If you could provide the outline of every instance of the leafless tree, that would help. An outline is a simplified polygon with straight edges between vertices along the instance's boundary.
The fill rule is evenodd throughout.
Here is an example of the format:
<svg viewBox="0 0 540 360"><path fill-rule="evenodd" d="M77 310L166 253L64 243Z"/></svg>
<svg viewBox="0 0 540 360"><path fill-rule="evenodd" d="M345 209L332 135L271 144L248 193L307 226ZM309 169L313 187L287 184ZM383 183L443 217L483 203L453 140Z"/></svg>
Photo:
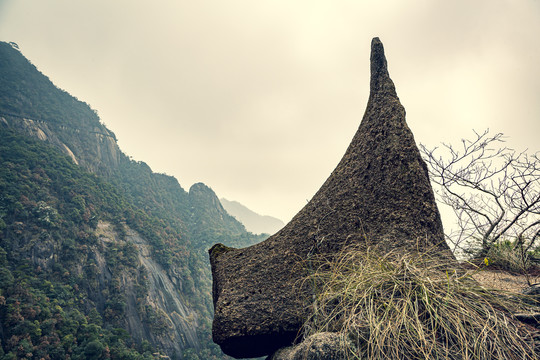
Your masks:
<svg viewBox="0 0 540 360"><path fill-rule="evenodd" d="M476 256L485 256L495 243L505 240L511 240L515 247L520 249L525 253L539 245L540 235L540 158L538 153L529 156L526 152L517 152L505 146L503 134L499 133L493 136L487 130L480 134L475 132L475 138L471 140L464 139L458 148L448 144L431 149L420 144L420 150L427 164L438 199L453 209L457 219L457 229L448 235L450 241L455 245L457 250L469 252L473 248Z"/></svg>

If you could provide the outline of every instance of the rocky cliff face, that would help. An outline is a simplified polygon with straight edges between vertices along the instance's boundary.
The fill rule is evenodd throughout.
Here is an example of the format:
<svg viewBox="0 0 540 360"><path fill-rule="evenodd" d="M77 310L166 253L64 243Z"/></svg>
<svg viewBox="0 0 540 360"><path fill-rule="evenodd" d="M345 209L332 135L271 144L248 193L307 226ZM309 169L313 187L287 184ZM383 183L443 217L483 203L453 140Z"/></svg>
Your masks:
<svg viewBox="0 0 540 360"><path fill-rule="evenodd" d="M106 222L99 222L98 227L98 238L103 248L112 245L119 247L126 244L135 244L137 252L136 277L125 270L120 276L120 285L126 300L126 306L125 327L134 338L140 342L146 340L158 345L167 354L182 354L182 350L188 348L201 348L197 333L199 315L187 305L186 299L182 295L182 285L181 280L168 274L162 266L153 259L151 255L152 251L148 241L131 228L126 228L125 238L121 240L113 225ZM95 248L93 255L96 259L101 259L98 263L99 273L104 274L99 280L99 287L104 289L107 281L111 281L110 265L104 260L104 254ZM144 285L148 290L147 294L141 299L135 288L139 285L139 279L144 279Z"/></svg>
<svg viewBox="0 0 540 360"><path fill-rule="evenodd" d="M7 43L0 42L0 79L2 86L0 90L0 123L55 145L63 152L72 158L75 162L94 173L106 173L117 167L123 154L118 148L115 135L101 123L96 112L85 103L73 97L66 92L54 86L48 78L42 74L16 49Z"/></svg>
<svg viewBox="0 0 540 360"><path fill-rule="evenodd" d="M214 192L203 184L195 184L188 194L175 178L161 174L155 174L147 164L131 160L118 148L115 135L101 123L97 114L89 106L56 87L15 49L8 44L0 42L0 135L12 141L13 146L1 146L0 161L4 166L0 171L0 259L5 248L7 273L29 259L31 265L24 274L56 284L55 289L66 287L66 294L71 294L75 283L88 300L77 300L73 310L95 319L95 325L117 331L108 344L111 348L118 337L124 340L118 347L125 353L130 352L122 347L134 340L141 353L147 344L174 359L182 358L187 349L203 358L219 359L224 356L209 340L212 309L210 269L205 253L210 244L217 242L246 246L262 239L246 232L241 224L225 212ZM80 328L68 328L64 333L82 339L66 345L62 351L84 351L83 335L77 335ZM19 296L19 292L7 275L8 282L0 296L27 305ZM22 333L11 346L17 350L22 340L26 349L36 349L41 338L36 335L29 346L25 345L29 333ZM2 331L3 319L0 323L0 343L6 350L10 331ZM17 314L17 309L8 309L0 303L0 312ZM53 327L46 340L51 343L50 337L59 333ZM58 151L70 158L70 162L58 155ZM0 284L3 269L0 262ZM116 328L127 330L126 335ZM30 287L30 292L41 290Z"/></svg>
<svg viewBox="0 0 540 360"><path fill-rule="evenodd" d="M399 100L388 72L382 43L376 37L372 42L370 95L365 113L358 130L340 163L308 204L279 232L263 242L244 249L232 249L217 245L209 251L214 283L213 292L215 311L213 326L213 338L227 354L238 358L269 355L281 347L291 344L299 335L311 296L309 286L301 286L306 270L302 264L316 255L330 256L349 245L369 247L382 251L419 252L428 251L450 260L453 256L444 240L442 225L425 165L416 146L413 135L405 121L405 111Z"/></svg>
<svg viewBox="0 0 540 360"><path fill-rule="evenodd" d="M201 348L197 332L199 325L199 314L187 305L187 301L182 294L183 286L181 279L169 275L162 266L151 257L152 250L149 242L137 232L126 226L122 235L116 230L114 225L108 222L99 221L94 234L98 243L89 247L77 265L70 270L72 276L86 276L88 264L93 264L93 282L88 290L89 298L103 313L110 298L104 294L110 293L112 287L116 287L119 296L124 299L124 316L119 320L137 342L145 340L154 344L165 353L179 356L185 348ZM51 271L61 249L55 249L55 242L45 241L32 248L31 261L45 271ZM117 252L131 244L135 244L136 257L131 258L135 261L129 268L119 266L110 252ZM147 288L147 293L142 292L140 288Z"/></svg>
<svg viewBox="0 0 540 360"><path fill-rule="evenodd" d="M0 123L4 126L13 128L29 136L34 137L51 144L56 147L62 152L71 158L74 163L82 166L89 171L95 173L108 172L112 169L117 168L121 159L126 156L120 150L113 134L103 127L101 128L95 127L91 132L85 131L82 132L73 130L68 127L61 127L56 129L45 121L21 117L6 115L0 116ZM86 152L86 148L94 149L92 152ZM65 133L71 133L67 137Z"/></svg>

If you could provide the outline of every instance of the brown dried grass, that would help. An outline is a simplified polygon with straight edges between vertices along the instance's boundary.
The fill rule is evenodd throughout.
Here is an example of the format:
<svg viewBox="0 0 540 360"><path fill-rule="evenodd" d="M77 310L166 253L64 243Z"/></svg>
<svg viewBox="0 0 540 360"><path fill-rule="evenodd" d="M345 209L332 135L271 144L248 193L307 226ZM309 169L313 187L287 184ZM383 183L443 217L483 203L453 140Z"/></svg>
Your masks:
<svg viewBox="0 0 540 360"><path fill-rule="evenodd" d="M310 273L305 280L314 290L314 300L311 306L311 315L304 327L304 336L325 331L342 333L349 358L354 359L538 359L531 329L514 319L511 314L521 311L523 306L519 298L504 292L487 290L472 279L472 272L445 270L445 265L425 254L405 255L392 253L381 255L369 250L348 248L332 259L311 259L309 263Z"/></svg>

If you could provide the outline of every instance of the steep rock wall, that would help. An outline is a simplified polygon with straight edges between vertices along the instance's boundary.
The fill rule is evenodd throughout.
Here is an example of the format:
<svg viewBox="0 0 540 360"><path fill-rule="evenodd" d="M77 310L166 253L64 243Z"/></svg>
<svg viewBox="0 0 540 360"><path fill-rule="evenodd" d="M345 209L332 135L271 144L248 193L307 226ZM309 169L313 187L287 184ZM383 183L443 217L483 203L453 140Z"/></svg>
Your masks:
<svg viewBox="0 0 540 360"><path fill-rule="evenodd" d="M148 242L135 231L127 227L124 241L120 239L119 234L114 230L112 224L101 221L98 225L99 231L99 241L105 245L115 242L133 243L137 249L138 269L136 274L124 271L120 276L120 286L125 296L126 303L125 316L125 325L130 334L138 341L148 340L168 354L175 354L180 355L185 348L199 348L199 342L197 337L198 319L197 313L188 306L186 300L182 297L181 280L173 277L164 270L162 266L151 257L151 251ZM97 262L101 273L106 275L99 280L105 282L110 280L108 264L102 260ZM147 291L142 300L136 290L140 277L145 279ZM103 259L103 255L95 249L94 256L99 259Z"/></svg>
<svg viewBox="0 0 540 360"><path fill-rule="evenodd" d="M81 129L57 124L47 121L14 116L0 115L0 125L14 128L22 133L53 145L72 159L75 164L80 165L87 170L94 173L110 172L110 169L118 167L122 157L125 157L117 145L114 135L104 127L89 129Z"/></svg>
<svg viewBox="0 0 540 360"><path fill-rule="evenodd" d="M148 341L166 354L170 354L173 359L179 357L187 347L198 349L200 345L197 333L199 326L199 316L188 304L182 293L182 280L169 273L151 257L151 248L146 239L135 231L126 226L125 236L121 236L111 223L99 221L95 234L98 241L96 245L88 247L85 260L69 270L73 276L86 276L92 279L88 294L88 300L92 302L98 311L105 317L112 288L118 289L117 295L124 299L125 307L123 311L124 315L120 321L136 342ZM58 253L61 249L56 242L51 239L37 240L30 236L20 240L21 253L27 253L32 262L44 271L51 271L55 263L59 261ZM130 267L118 267L109 254L130 243L135 246L137 263Z"/></svg>

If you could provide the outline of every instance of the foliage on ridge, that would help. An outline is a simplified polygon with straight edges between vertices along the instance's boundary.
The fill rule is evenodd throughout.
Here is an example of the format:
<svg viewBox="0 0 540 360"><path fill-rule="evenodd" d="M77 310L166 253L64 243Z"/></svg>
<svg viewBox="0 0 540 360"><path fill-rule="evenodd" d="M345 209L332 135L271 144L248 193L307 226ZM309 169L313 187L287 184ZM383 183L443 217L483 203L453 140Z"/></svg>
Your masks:
<svg viewBox="0 0 540 360"><path fill-rule="evenodd" d="M62 359L69 356L73 359L97 359L106 353L115 358L129 357L136 359L151 358L152 347L147 343L132 348L133 342L125 330L120 327L118 319L123 315L124 299L116 286L107 288L109 294L101 314L92 294L96 289L97 265L88 259L89 249L99 245L94 233L99 220L107 220L119 225L125 216L145 223L146 219L137 214L113 187L96 176L80 169L68 158L49 146L32 139L18 135L7 129L0 129L0 310L3 342L0 351L5 359L26 358ZM133 271L133 248L128 245L109 254L111 264ZM38 246L45 252L54 249L55 260L50 267L35 261ZM82 271L78 272L77 267L82 264Z"/></svg>
<svg viewBox="0 0 540 360"><path fill-rule="evenodd" d="M97 339L104 346L102 354L110 354L111 358L122 358L123 351L129 351L133 359L152 350L149 343L135 344L120 325L125 301L115 289L108 289L103 308L84 299L95 282L95 265L85 257L92 246L97 246L94 233L99 220L112 222L120 235L126 224L143 236L151 246L153 258L163 266L169 275L178 278L182 284L181 292L199 315L199 335L201 349L186 349L183 356L188 359L225 357L211 341L210 331L213 308L211 297L211 277L206 250L213 242L223 242L231 246L245 246L264 239L245 231L234 218L207 211L211 204L195 202L174 177L154 173L145 162L132 160L118 149L114 134L102 125L96 111L57 87L9 44L0 42L0 122L4 118L8 121L0 124L0 162L0 242L6 261L1 264L2 279L7 281L2 288L0 310L4 315L31 306L39 315L20 319L24 325L19 327L3 324L2 345L9 352L14 350L19 358L33 350L33 355L60 352L50 358L91 358L91 347L98 353L99 344L94 342L86 354L83 338L94 340L95 336L86 336L82 329L89 325L98 326ZM52 146L11 130L16 122L29 119L39 126L45 126L73 151L82 166L76 165ZM107 261L117 265L111 270L117 275L119 270L137 272L133 246L126 243L125 247L113 249L107 252ZM32 262L33 253L49 246L53 248L54 259L52 269L45 269ZM99 158L99 148L106 141L116 152L118 161L114 165ZM137 282L141 299L148 290L144 278ZM39 327L45 336L31 335L29 322ZM76 318L78 323L64 329L61 324ZM57 305L63 310L63 314L45 311ZM42 328L42 323L49 324L51 317L56 326ZM82 265L84 275L74 275Z"/></svg>

